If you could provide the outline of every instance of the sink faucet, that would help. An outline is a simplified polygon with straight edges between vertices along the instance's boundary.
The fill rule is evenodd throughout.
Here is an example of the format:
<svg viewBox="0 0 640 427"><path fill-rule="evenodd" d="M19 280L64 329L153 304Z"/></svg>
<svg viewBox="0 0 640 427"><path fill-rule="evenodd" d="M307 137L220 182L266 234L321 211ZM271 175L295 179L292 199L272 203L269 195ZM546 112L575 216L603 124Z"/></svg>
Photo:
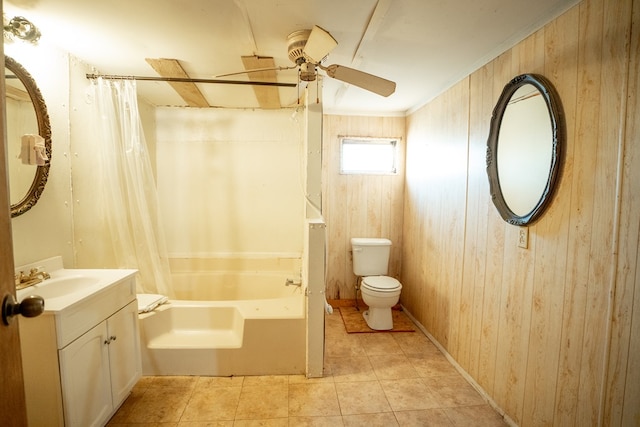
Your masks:
<svg viewBox="0 0 640 427"><path fill-rule="evenodd" d="M23 271L21 271L15 275L15 284L17 290L26 288L32 286L50 278L50 274L45 271L42 271L37 268L31 268L29 275L25 275Z"/></svg>

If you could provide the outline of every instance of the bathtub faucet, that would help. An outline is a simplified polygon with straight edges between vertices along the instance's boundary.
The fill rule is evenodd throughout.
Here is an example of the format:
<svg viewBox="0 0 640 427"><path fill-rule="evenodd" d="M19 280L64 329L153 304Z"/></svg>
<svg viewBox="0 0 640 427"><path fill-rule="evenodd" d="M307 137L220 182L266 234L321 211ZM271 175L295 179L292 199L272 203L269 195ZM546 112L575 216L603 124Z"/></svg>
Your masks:
<svg viewBox="0 0 640 427"><path fill-rule="evenodd" d="M301 280L294 281L294 279L286 279L285 286L294 286L301 287Z"/></svg>

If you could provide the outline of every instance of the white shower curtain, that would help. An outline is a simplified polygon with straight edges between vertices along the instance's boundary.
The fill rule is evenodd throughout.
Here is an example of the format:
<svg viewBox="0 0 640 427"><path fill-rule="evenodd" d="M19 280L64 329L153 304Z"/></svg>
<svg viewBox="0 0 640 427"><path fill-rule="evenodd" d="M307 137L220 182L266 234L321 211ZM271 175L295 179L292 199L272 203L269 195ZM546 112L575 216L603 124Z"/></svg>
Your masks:
<svg viewBox="0 0 640 427"><path fill-rule="evenodd" d="M156 293L173 297L168 259L158 208L156 185L153 174L138 110L135 81L127 80L107 80L100 78L93 81L92 86L94 105L94 127L100 150L98 158L100 167L97 171L96 186L101 188L101 200L103 204L103 214L108 225L118 268L137 268L139 272L137 283L137 293Z"/></svg>

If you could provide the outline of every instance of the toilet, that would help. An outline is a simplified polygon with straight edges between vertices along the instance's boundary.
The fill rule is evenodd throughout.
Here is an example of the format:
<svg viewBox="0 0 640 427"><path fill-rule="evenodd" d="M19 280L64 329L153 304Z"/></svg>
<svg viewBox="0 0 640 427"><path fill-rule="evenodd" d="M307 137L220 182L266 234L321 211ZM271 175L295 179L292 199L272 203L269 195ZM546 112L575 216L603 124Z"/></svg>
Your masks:
<svg viewBox="0 0 640 427"><path fill-rule="evenodd" d="M351 238L351 244L353 256L353 272L359 279L362 299L369 308L362 314L369 328L376 330L389 330L393 328L393 321L391 308L398 303L402 287L399 281L394 278L387 276L389 259L392 241L382 238Z"/></svg>

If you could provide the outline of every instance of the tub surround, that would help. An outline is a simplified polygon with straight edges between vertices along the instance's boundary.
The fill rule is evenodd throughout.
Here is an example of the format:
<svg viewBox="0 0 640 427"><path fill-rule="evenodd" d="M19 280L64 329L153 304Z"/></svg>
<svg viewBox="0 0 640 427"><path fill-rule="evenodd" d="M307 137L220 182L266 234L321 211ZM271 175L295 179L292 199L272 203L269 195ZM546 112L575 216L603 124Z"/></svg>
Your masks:
<svg viewBox="0 0 640 427"><path fill-rule="evenodd" d="M179 300L202 301L256 300L277 298L300 294L300 288L296 286L286 286L288 279L300 283L300 273L248 271L192 271L172 273L172 277L175 299Z"/></svg>
<svg viewBox="0 0 640 427"><path fill-rule="evenodd" d="M277 282L258 282L252 285L262 299L230 299L228 295L236 295L242 298L248 298L251 292L241 293L249 285L242 286L236 281L232 281L218 290L224 295L218 300L172 300L151 312L140 314L142 363L144 375L213 375L217 376L250 375L305 374L306 307L304 292L300 287L287 287L284 278ZM212 288L204 291L208 297L214 297ZM237 290L232 290L234 283L239 285Z"/></svg>

